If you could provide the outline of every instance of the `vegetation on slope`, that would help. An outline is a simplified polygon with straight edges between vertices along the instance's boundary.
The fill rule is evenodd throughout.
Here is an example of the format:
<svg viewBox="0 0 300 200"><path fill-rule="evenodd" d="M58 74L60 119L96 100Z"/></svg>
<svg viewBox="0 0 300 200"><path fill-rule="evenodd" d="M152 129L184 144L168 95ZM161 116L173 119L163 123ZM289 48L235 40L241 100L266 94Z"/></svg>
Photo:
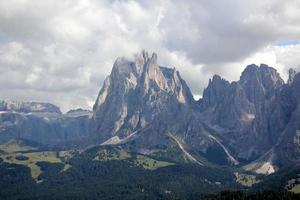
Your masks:
<svg viewBox="0 0 300 200"><path fill-rule="evenodd" d="M125 155L122 153L115 153L122 150L117 147L95 147L82 152L73 152L71 157L61 162L49 162L45 159L34 163L40 168L41 172L36 181L31 177L30 169L26 165L10 163L3 159L0 165L0 199L103 199L164 199L173 198L199 199L202 195L206 194L219 192L227 189L241 189L241 185L235 182L235 176L226 169L220 168L209 168L193 164L172 163L164 160L160 160L144 155L128 153L128 158L120 156L116 160L116 155ZM73 166L64 171L65 164ZM60 158L48 157L53 161ZM68 153L64 152L57 155L68 155ZM27 162L31 158L22 160L22 162ZM95 159L95 157L99 158L99 154L101 159Z"/></svg>
<svg viewBox="0 0 300 200"><path fill-rule="evenodd" d="M300 200L300 195L289 192L279 192L269 191L259 192L255 194L249 194L242 192L231 192L227 191L229 192L221 192L220 194L214 195L210 195L203 198L202 200Z"/></svg>

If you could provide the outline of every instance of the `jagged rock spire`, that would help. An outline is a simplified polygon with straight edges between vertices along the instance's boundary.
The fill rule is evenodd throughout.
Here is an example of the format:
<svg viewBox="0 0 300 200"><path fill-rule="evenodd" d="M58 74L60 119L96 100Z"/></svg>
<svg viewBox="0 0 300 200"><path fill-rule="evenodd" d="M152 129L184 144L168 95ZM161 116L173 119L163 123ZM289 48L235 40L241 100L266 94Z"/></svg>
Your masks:
<svg viewBox="0 0 300 200"><path fill-rule="evenodd" d="M296 71L292 68L290 68L288 72L289 73L288 82L287 80L288 85L291 85L294 79L295 74L296 76Z"/></svg>
<svg viewBox="0 0 300 200"><path fill-rule="evenodd" d="M170 113L175 112L181 104L188 106L193 103L192 95L189 89L176 70L162 67L159 66L158 61L157 54L153 53L150 58L144 49L142 52L136 55L134 60L130 60L125 58L118 58L114 64L111 74L106 79L94 105L94 114L93 131L106 138L116 135L122 136L127 135L144 126L152 121L157 119L161 113L169 112Z"/></svg>

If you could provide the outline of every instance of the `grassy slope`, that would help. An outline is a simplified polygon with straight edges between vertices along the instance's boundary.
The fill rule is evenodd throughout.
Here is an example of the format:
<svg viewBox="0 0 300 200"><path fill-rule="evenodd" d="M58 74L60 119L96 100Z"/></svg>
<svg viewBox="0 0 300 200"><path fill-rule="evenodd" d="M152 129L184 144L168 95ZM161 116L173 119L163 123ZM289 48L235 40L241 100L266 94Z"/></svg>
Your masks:
<svg viewBox="0 0 300 200"><path fill-rule="evenodd" d="M247 174L236 172L234 173L236 177L236 181L242 185L247 187L251 187L254 184L259 182L259 180L256 180L256 176L251 174Z"/></svg>
<svg viewBox="0 0 300 200"><path fill-rule="evenodd" d="M42 172L40 168L37 164L39 162L59 163L63 163L60 157L54 152L48 151L44 151L42 152L22 153L12 153L1 155L0 156L3 160L4 162L17 164L22 165L29 167L31 172L31 175L35 180ZM69 168L71 166L66 166L65 170ZM21 154L24 159L20 160Z"/></svg>
<svg viewBox="0 0 300 200"><path fill-rule="evenodd" d="M54 152L49 152L13 153L1 155L4 162L0 163L0 170L2 168L2 172L15 174L19 177L26 177L30 171L38 184L34 183L30 186L31 190L23 189L29 184L28 181L20 184L18 177L14 183L0 193L3 197L25 197L29 199L33 197L38 197L44 199L63 199L77 197L83 199L113 199L151 199L156 199L159 197L185 197L189 199L197 199L204 193L212 193L219 192L225 189L235 189L242 188L235 181L234 175L225 168L211 168L201 166L194 163L179 163L157 157L131 153L127 152L120 148L116 147L100 147L102 146L79 152L62 151L58 153ZM1 176L9 178L0 180L0 184L5 185L12 182L13 176ZM19 174L22 165L30 168L26 174ZM17 163L19 167L17 168L12 164L6 163ZM23 155L21 160L15 157ZM10 160L5 157L11 156Z"/></svg>
<svg viewBox="0 0 300 200"><path fill-rule="evenodd" d="M151 170L154 170L159 168L168 166L175 165L175 163L168 162L164 161L159 161L143 155L137 155L136 157L135 164L138 165L143 166L143 168Z"/></svg>
<svg viewBox="0 0 300 200"><path fill-rule="evenodd" d="M294 186L290 191L294 193L298 193L296 194L300 193L300 184L298 184Z"/></svg>
<svg viewBox="0 0 300 200"><path fill-rule="evenodd" d="M26 151L37 150L37 145L32 145L28 142L24 140L11 139L8 143L0 145L0 150L1 150L8 153L12 153L22 151Z"/></svg>

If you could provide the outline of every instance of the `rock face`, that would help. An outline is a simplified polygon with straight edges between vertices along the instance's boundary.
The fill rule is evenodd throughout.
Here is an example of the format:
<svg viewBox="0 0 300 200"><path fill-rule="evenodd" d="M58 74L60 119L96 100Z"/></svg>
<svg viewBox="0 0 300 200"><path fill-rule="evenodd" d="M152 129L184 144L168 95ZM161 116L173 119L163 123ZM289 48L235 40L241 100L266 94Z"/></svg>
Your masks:
<svg viewBox="0 0 300 200"><path fill-rule="evenodd" d="M240 80L235 82L230 82L216 75L210 80L208 86L204 91L203 98L196 102L192 98L191 92L176 70L158 66L156 53L150 56L144 51L132 61L122 58L117 58L110 75L105 81L94 106L92 124L92 134L102 143L106 145L111 144L126 145L138 152L151 152L158 149L164 149L177 144L183 151L190 150L195 154L186 153L187 157L198 155L204 156L207 160L219 163L225 157L229 163L233 164L253 162L258 159L264 162L269 162L266 166L281 165L278 161L281 154L287 153L283 148L287 149L291 142L294 145L289 153L295 155L297 153L294 147L300 137L300 129L298 129L299 113L297 106L300 98L298 80L298 75L290 69L290 77L286 85L275 69L263 64L259 66L253 65L248 65L241 75ZM220 158L214 160L217 151Z"/></svg>
<svg viewBox="0 0 300 200"><path fill-rule="evenodd" d="M143 153L166 152L177 148L184 156L185 160L202 165L208 162L233 165L246 164L243 168L260 173L272 173L279 167L298 161L300 156L300 74L290 69L288 82L285 83L275 69L264 64L247 66L238 81L230 82L217 75L213 76L203 94L203 98L196 102L193 97L186 83L175 69L159 66L157 56L154 52L150 57L147 52L143 51L131 60L124 58L118 58L115 62L110 75L106 78L93 107L93 112L80 109L72 110L65 114L61 113L58 107L44 103L0 102L0 143L6 142L12 138L27 139L45 144L53 145L79 142L83 144L119 145L132 151Z"/></svg>
<svg viewBox="0 0 300 200"><path fill-rule="evenodd" d="M0 101L0 111L11 111L27 113L36 112L44 112L61 114L61 113L60 109L56 106L52 104L48 103L27 102L9 101Z"/></svg>
<svg viewBox="0 0 300 200"><path fill-rule="evenodd" d="M216 133L218 137L223 138L226 146L231 146L232 151L238 160L261 162L262 166L252 165L256 166L256 170L263 172L264 167L274 165L281 166L290 161L294 161L300 158L297 150L299 130L299 117L300 111L298 107L300 86L298 82L300 75L291 70L288 82L286 85L275 69L263 64L259 66L253 65L247 66L241 76L239 81L230 83L215 76L204 92L203 97L199 102L202 114L205 114L206 118L205 123Z"/></svg>
<svg viewBox="0 0 300 200"><path fill-rule="evenodd" d="M281 120L282 111L278 104L278 93L285 83L280 77L276 70L265 65L258 66L249 64L243 72L239 81L230 83L216 76L210 82L206 90L204 91L203 98L199 103L202 110L210 119L206 122L211 125L218 126L220 129L219 134L231 141L232 146L235 150L239 158L248 160L256 157L273 145L284 127Z"/></svg>
<svg viewBox="0 0 300 200"><path fill-rule="evenodd" d="M296 71L294 69L290 68L289 70L289 74L288 83L287 81L288 85L291 85L293 82L294 78L296 74Z"/></svg>
<svg viewBox="0 0 300 200"><path fill-rule="evenodd" d="M138 130L143 129L149 125L155 123L159 123L159 120L167 121L170 117L174 117L178 111L192 106L194 102L192 95L186 84L182 79L178 71L168 68L160 67L157 62L157 54L152 54L151 58L144 50L141 54L135 56L135 61L130 61L124 58L118 58L114 64L111 74L106 79L94 106L93 126L93 132L99 135L103 140L108 139L114 136L125 137Z"/></svg>
<svg viewBox="0 0 300 200"><path fill-rule="evenodd" d="M53 145L64 144L88 137L89 116L90 118L92 112L84 111L72 111L71 113L63 114L57 106L46 103L25 102L7 101L0 101L0 143L5 143L12 139L26 139L47 145Z"/></svg>
<svg viewBox="0 0 300 200"><path fill-rule="evenodd" d="M287 85L283 90L280 95L280 104L285 111L286 114L284 120L285 118L286 125L281 134L274 149L275 149L278 163L280 166L284 166L288 162L292 161L294 162L298 162L300 158L300 88L300 73L296 73L294 77L292 83L291 81L289 88Z"/></svg>
<svg viewBox="0 0 300 200"><path fill-rule="evenodd" d="M105 144L116 144L126 146L132 150L143 153L151 152L176 146L182 150L188 160L198 162L185 148L195 151L195 154L206 155L211 147L216 147L217 151L222 151L225 157L224 148L231 157L229 152L218 139L206 131L202 124L200 112L197 104L184 80L180 76L179 72L174 69L159 66L157 60L157 54L152 54L151 58L144 50L141 54L136 55L135 60L131 61L124 58L118 58L115 63L111 73L106 79L95 103L91 131L100 143ZM216 92L211 94L211 99L206 101L207 106L217 103L213 95L219 94ZM214 79L222 82L221 78L216 76ZM215 88L221 91L225 88ZM218 98L222 98L221 94Z"/></svg>

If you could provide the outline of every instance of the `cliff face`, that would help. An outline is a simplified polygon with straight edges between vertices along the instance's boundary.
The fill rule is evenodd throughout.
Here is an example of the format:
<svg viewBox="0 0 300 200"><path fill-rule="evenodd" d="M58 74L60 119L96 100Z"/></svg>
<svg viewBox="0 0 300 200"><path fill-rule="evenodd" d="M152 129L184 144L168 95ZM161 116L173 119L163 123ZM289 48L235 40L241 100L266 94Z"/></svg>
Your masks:
<svg viewBox="0 0 300 200"><path fill-rule="evenodd" d="M203 95L203 99L199 103L202 111L206 113L209 119L207 124L218 126L221 130L218 131L222 136L231 141L232 146L237 153L237 156L243 159L253 159L275 144L280 133L286 125L286 119L282 119L285 111L279 103L280 93L284 85L284 81L280 77L276 70L266 65L257 66L249 64L243 72L239 81L230 83L216 76L210 82Z"/></svg>
<svg viewBox="0 0 300 200"><path fill-rule="evenodd" d="M280 104L285 114L282 120L286 122L286 126L281 133L276 144L274 148L276 153L278 164L281 166L283 166L290 162L298 162L300 158L300 88L300 73L296 73L291 82L289 82L289 86L286 86L282 91L280 97Z"/></svg>
<svg viewBox="0 0 300 200"><path fill-rule="evenodd" d="M57 145L71 143L84 138L88 137L89 118L92 114L87 111L75 112L64 114L62 114L59 108L52 104L46 103L28 102L6 101L2 101L0 104L0 143L4 143L12 139L25 139L37 142L46 145Z"/></svg>
<svg viewBox="0 0 300 200"><path fill-rule="evenodd" d="M61 113L60 109L56 106L52 104L48 103L29 102L8 101L7 101L0 101L0 111L11 111L27 113L38 112L43 112L52 113L61 114Z"/></svg>
<svg viewBox="0 0 300 200"><path fill-rule="evenodd" d="M12 138L22 138L53 145L80 142L81 144L118 145L131 151L143 153L164 152L174 148L181 151L187 161L203 164L208 161L220 164L231 164L248 163L245 169L263 173L271 173L278 167L297 161L300 157L300 74L293 70L289 70L289 81L285 83L275 69L263 64L259 66L251 65L246 67L238 81L230 82L216 75L210 80L203 94L203 98L196 103L186 83L175 69L159 66L157 56L154 52L150 57L147 52L143 51L132 60L124 58L119 58L115 61L110 75L106 78L93 107L93 112L82 110L73 110L63 115L55 105L40 103L8 102L0 102L0 142L5 142Z"/></svg>
<svg viewBox="0 0 300 200"><path fill-rule="evenodd" d="M126 137L136 130L142 129L160 119L166 122L178 112L182 109L191 107L195 103L191 93L185 82L182 78L177 70L161 67L157 64L157 54L152 54L151 58L144 50L142 53L136 56L134 61L130 61L124 58L118 58L114 65L111 73L106 79L97 99L93 109L94 113L93 119L94 123L93 132L100 135L104 140L114 136Z"/></svg>
<svg viewBox="0 0 300 200"><path fill-rule="evenodd" d="M236 164L240 162L249 162L259 158L272 150L281 148L284 135L297 135L297 131L288 127L297 123L297 108L298 96L297 74L291 70L288 84L285 83L275 69L263 64L259 66L253 65L247 66L241 75L240 80L235 82L230 82L216 75L210 80L208 86L204 91L203 98L195 102L189 89L176 70L158 66L156 53L149 57L144 51L132 61L122 58L117 59L110 75L105 81L94 106L92 132L103 144L114 144L130 146L137 151L151 151L156 149L179 145L184 146L192 151L197 152L209 160L213 159L210 152L218 151L223 159L227 159L228 163ZM275 163L274 155L271 160Z"/></svg>
<svg viewBox="0 0 300 200"><path fill-rule="evenodd" d="M179 148L183 145L191 146L191 148L199 149L203 150L207 148L207 141L213 141L207 136L198 136L205 134L200 131L202 126L198 119L196 107L197 106L189 89L185 82L181 77L178 71L174 69L159 66L157 60L157 56L154 52L151 57L144 51L136 56L135 60L131 61L123 58L118 58L115 63L111 73L106 79L94 106L91 132L97 139L94 141L100 141L103 145L114 144L121 145L132 150L144 153L175 147ZM198 162L187 154L187 159Z"/></svg>
<svg viewBox="0 0 300 200"><path fill-rule="evenodd" d="M283 166L300 158L298 138L300 136L299 127L299 85L300 74L293 70L289 70L290 75L286 85L275 69L266 65L257 66L255 65L249 65L243 72L239 81L230 83L216 76L210 82L203 95L203 99L198 102L200 106L202 114L206 114L205 122L211 129L217 133L218 137L223 138L226 146L230 145L233 152L238 160L254 161L257 171L263 170L256 164L259 162L263 164L267 163L279 166Z"/></svg>

